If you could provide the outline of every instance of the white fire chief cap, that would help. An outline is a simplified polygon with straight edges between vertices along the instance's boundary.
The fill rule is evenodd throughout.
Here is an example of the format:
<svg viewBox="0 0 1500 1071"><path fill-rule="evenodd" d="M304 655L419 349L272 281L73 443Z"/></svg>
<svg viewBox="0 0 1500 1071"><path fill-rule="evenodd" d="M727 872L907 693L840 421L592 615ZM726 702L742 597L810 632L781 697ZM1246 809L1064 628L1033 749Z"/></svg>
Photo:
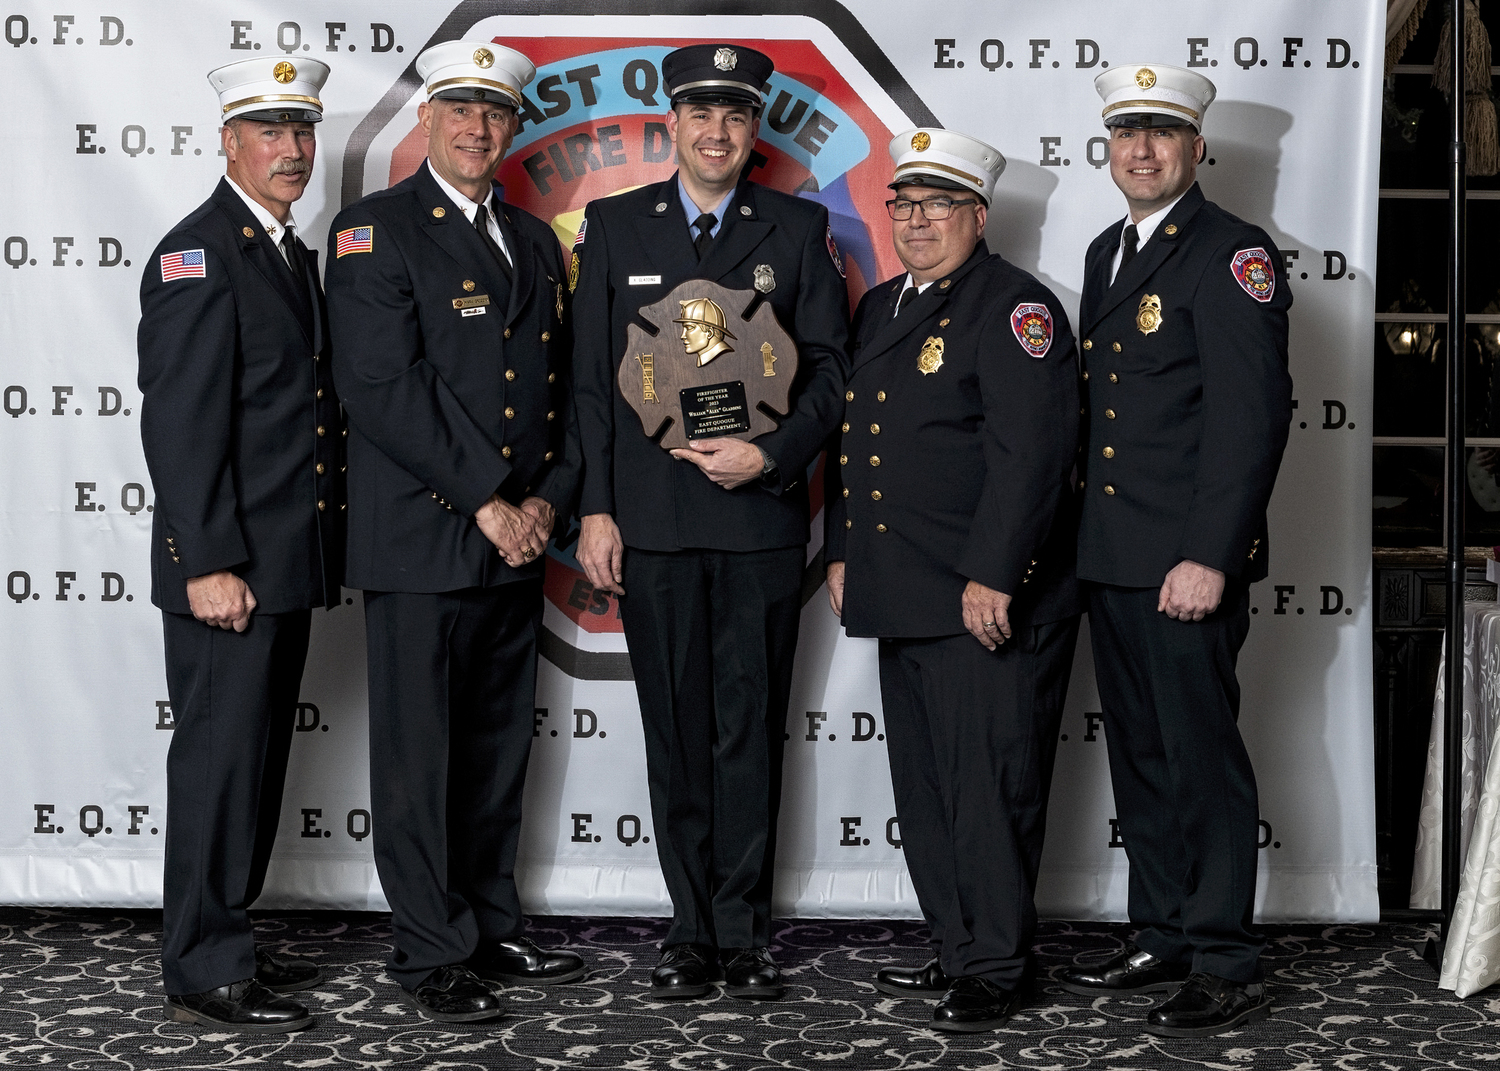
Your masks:
<svg viewBox="0 0 1500 1071"><path fill-rule="evenodd" d="M437 44L423 51L416 60L416 69L423 79L426 100L439 99L497 102L519 108L522 102L522 90L535 76L535 65L522 53L490 41L474 40L458 40Z"/></svg>
<svg viewBox="0 0 1500 1071"><path fill-rule="evenodd" d="M955 131L938 128L915 128L897 135L889 144L889 152L895 164L893 180L888 186L894 190L903 185L918 185L942 189L968 190L979 194L987 205L992 201L995 181L1006 167L1006 160L998 150L975 138Z"/></svg>
<svg viewBox="0 0 1500 1071"><path fill-rule="evenodd" d="M314 59L277 59L268 57L241 60L210 71L207 77L220 98L221 121L244 118L267 122L319 122L322 118L323 107L319 94L330 73L329 65Z"/></svg>
<svg viewBox="0 0 1500 1071"><path fill-rule="evenodd" d="M1096 90L1104 102L1102 116L1106 126L1155 127L1190 125L1201 132L1205 112L1216 96L1216 88L1209 79L1193 71L1167 64L1118 64L1098 75L1094 81Z"/></svg>

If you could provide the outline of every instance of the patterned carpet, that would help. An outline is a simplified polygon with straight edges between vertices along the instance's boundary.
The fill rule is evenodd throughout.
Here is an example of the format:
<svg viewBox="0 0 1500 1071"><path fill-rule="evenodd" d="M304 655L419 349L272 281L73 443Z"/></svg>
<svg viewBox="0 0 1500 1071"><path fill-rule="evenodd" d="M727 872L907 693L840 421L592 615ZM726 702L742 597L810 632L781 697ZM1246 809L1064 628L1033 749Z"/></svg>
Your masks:
<svg viewBox="0 0 1500 1071"><path fill-rule="evenodd" d="M1494 1068L1500 1065L1500 989L1461 1002L1436 988L1434 971L1418 957L1424 934L1418 926L1272 926L1265 964L1276 1008L1270 1021L1231 1035L1194 1041L1155 1039L1138 1029L1151 998L1088 1001L1043 984L1025 1011L998 1033L947 1035L927 1027L931 1004L876 994L869 980L881 964L919 965L927 956L923 929L916 923L790 921L780 924L773 947L790 983L786 1001L753 1005L722 996L687 1004L653 1003L645 993L665 923L655 919L537 919L531 935L543 944L567 944L588 956L593 968L585 982L564 988L507 990L510 1015L487 1028L452 1028L427 1022L398 1000L381 967L390 945L387 916L310 914L267 916L256 923L261 942L279 951L314 956L330 970L326 985L302 996L318 1016L312 1030L274 1037L211 1032L162 1022L158 971L159 917L156 913L0 908L0 1066L53 1066L81 1071L172 1068L519 1069L603 1068L738 1071L815 1068L906 1071L925 1068L1070 1070L1087 1068L1362 1069ZM1044 973L1080 954L1107 953L1128 933L1124 927L1044 921L1038 949Z"/></svg>

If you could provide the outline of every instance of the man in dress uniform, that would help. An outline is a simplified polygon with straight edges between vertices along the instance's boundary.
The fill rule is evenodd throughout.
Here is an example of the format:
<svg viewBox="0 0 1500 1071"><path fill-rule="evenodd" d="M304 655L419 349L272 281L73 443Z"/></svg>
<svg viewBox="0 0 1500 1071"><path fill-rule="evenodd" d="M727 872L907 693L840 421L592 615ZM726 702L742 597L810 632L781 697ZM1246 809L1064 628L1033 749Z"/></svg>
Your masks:
<svg viewBox="0 0 1500 1071"><path fill-rule="evenodd" d="M663 58L663 75L672 103L665 122L677 152L678 172L662 183L589 204L575 247L575 386L584 459L579 559L594 586L621 596L622 616L642 713L657 851L675 915L650 990L656 998L693 998L707 994L722 956L730 996L775 1000L784 993L779 971L767 949L785 723L798 630L809 518L805 473L838 420L846 359L847 293L824 207L745 180L773 63L759 51L726 43L680 48ZM799 350L787 419L752 443L728 437L702 439L669 453L648 439L615 383L629 324L639 311L690 278L710 279L734 291L760 290Z"/></svg>
<svg viewBox="0 0 1500 1071"><path fill-rule="evenodd" d="M152 538L152 602L162 610L167 684L176 726L168 755L168 817L165 852L162 967L168 1019L239 1031L281 1032L306 1028L312 1021L304 1005L277 995L313 987L323 979L319 967L256 948L247 910L260 894L275 837L313 606L338 606L343 545L342 419L330 375L327 325L315 254L302 243L291 211L310 179L327 65L315 60L267 58L236 62L208 74L220 98L227 172L209 199L173 228L150 257L142 281L138 343L142 441L156 496Z"/></svg>
<svg viewBox="0 0 1500 1071"><path fill-rule="evenodd" d="M1267 507L1289 430L1291 387L1287 364L1289 294L1280 254L1264 231L1205 200L1194 179L1206 145L1199 132L1215 86L1196 72L1155 64L1121 64L1095 79L1110 137L1111 176L1127 200L1129 214L1096 237L1087 253L1080 320L1089 412L1077 575L1088 584L1091 633L1120 831L1130 863L1129 914L1139 933L1107 962L1065 970L1063 987L1088 996L1171 992L1147 1017L1147 1031L1166 1036L1208 1036L1266 1017L1271 1009L1258 962L1264 940L1251 929L1257 867L1258 809L1254 772L1236 724L1240 695L1234 667L1249 626L1248 586L1268 575Z"/></svg>
<svg viewBox="0 0 1500 1071"><path fill-rule="evenodd" d="M535 68L521 53L490 42L459 40L432 46L416 59L427 97L417 108L429 155L409 179L345 208L331 226L328 281L330 318L340 352L334 367L350 423L349 586L364 589L368 653L372 808L377 869L393 911L395 949L387 968L406 1000L430 1018L445 1021L493 1020L504 1012L488 983L563 984L585 974L576 953L542 950L526 938L514 877L524 781L531 743L545 548L556 516L572 509L579 462L567 380L570 347L560 246L549 226L506 202L492 179L518 127L516 109Z"/></svg>
<svg viewBox="0 0 1500 1071"><path fill-rule="evenodd" d="M987 249L982 232L1004 157L991 146L956 131L918 128L899 135L889 145L895 168L892 238L907 273L867 292L857 311L838 465L829 464L826 547L830 603L851 636L879 637L880 683L895 800L907 862L936 955L920 969L884 968L875 986L890 995L940 997L931 1024L938 1029L968 1032L997 1028L1011 1015L1034 971L1031 950L1036 914L1033 902L1053 761L1081 610L1073 566L1076 532L1073 479L1079 421L1078 353L1057 296L1033 277Z"/></svg>

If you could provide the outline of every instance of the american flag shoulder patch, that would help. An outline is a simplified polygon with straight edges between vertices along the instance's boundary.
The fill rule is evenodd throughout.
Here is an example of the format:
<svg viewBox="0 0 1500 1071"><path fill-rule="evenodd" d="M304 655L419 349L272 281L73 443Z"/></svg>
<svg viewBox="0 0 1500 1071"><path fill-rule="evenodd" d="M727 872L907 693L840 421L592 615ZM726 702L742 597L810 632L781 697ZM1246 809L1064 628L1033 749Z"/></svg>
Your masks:
<svg viewBox="0 0 1500 1071"><path fill-rule="evenodd" d="M167 282L185 278L206 278L206 268L205 253L203 249L197 249L161 254L160 265L162 281Z"/></svg>
<svg viewBox="0 0 1500 1071"><path fill-rule="evenodd" d="M357 253L372 253L373 227L368 225L347 229L336 233L336 259L341 258L346 255Z"/></svg>
<svg viewBox="0 0 1500 1071"><path fill-rule="evenodd" d="M582 221L576 235L573 245L576 247L584 243L587 225L587 217L585 216Z"/></svg>

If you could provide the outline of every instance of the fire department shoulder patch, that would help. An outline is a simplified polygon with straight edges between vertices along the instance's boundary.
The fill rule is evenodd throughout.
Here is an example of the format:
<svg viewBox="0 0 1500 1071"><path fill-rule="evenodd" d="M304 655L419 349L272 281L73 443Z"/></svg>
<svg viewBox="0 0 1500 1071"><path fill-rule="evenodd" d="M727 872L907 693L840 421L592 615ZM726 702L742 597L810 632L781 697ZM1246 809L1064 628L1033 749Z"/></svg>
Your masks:
<svg viewBox="0 0 1500 1071"><path fill-rule="evenodd" d="M1035 358L1043 358L1049 350L1053 336L1053 323L1048 307L1040 304L1021 304L1016 307L1011 316L1011 323L1015 336L1024 349Z"/></svg>
<svg viewBox="0 0 1500 1071"><path fill-rule="evenodd" d="M826 240L827 248L833 263L841 277L846 277L846 271L838 248L831 230L831 225L826 230Z"/></svg>
<svg viewBox="0 0 1500 1071"><path fill-rule="evenodd" d="M1231 270L1238 284L1251 296L1261 303L1269 302L1273 298L1275 287L1275 278L1269 255L1264 248L1256 247L1237 251L1232 259Z"/></svg>

